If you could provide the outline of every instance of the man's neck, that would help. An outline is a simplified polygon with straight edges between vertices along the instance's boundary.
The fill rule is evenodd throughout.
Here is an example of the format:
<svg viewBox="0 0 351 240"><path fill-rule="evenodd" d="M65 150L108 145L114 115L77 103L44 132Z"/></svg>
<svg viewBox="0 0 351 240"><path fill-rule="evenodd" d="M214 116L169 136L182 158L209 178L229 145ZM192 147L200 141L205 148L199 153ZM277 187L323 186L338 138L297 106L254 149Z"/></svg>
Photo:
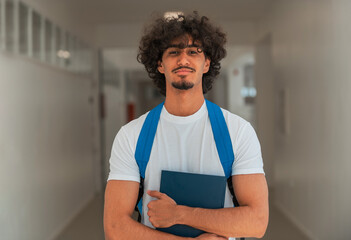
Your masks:
<svg viewBox="0 0 351 240"><path fill-rule="evenodd" d="M200 109L204 102L204 97L201 91L201 94L193 94L189 92L188 93L176 94L177 95L172 94L166 95L165 103L164 105L168 112L176 116L189 116L195 113Z"/></svg>

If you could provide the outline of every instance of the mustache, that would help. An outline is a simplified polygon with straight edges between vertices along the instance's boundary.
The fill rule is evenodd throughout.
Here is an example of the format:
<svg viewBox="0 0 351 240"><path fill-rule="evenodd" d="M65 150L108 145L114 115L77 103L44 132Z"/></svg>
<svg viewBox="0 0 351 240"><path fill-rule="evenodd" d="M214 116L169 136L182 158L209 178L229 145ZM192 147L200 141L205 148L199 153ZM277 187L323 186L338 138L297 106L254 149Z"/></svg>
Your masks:
<svg viewBox="0 0 351 240"><path fill-rule="evenodd" d="M172 70L172 72L174 72L184 68L184 69L188 69L194 71L194 72L197 71L193 68L186 66L181 66L179 67L178 67Z"/></svg>

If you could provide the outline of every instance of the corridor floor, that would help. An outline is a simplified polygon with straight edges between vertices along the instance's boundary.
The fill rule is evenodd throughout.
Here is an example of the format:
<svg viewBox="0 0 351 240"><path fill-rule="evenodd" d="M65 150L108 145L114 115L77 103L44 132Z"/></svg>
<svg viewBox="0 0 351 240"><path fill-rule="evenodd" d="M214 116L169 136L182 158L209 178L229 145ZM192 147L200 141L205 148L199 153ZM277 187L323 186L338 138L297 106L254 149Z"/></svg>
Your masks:
<svg viewBox="0 0 351 240"><path fill-rule="evenodd" d="M103 195L97 195L88 205L72 222L55 240L104 240L103 225ZM270 210L270 219L268 228L265 235L263 239L266 240L308 240L308 238L303 235L277 208L271 205ZM246 240L251 240L255 238L251 238Z"/></svg>

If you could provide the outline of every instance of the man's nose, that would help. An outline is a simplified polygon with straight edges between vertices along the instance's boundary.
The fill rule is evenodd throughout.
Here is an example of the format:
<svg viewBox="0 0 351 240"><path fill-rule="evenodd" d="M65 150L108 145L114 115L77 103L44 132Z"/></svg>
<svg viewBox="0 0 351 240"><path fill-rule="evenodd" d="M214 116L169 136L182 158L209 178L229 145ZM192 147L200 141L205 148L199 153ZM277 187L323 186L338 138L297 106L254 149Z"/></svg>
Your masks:
<svg viewBox="0 0 351 240"><path fill-rule="evenodd" d="M178 62L177 62L179 66L188 66L189 64L189 60L187 54L184 52L182 52L178 57Z"/></svg>

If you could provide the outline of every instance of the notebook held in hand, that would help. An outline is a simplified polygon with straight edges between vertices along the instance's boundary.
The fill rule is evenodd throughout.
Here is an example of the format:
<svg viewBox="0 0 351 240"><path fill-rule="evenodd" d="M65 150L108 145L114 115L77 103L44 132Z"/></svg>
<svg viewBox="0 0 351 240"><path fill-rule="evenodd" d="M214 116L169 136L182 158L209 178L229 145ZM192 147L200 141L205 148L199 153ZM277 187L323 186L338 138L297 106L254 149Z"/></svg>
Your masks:
<svg viewBox="0 0 351 240"><path fill-rule="evenodd" d="M162 170L161 179L160 192L167 194L170 197L179 205L183 205L191 207L197 207L211 209L223 208L227 181L225 176L217 176L201 174L188 173ZM205 232L185 225L174 225L168 228L157 228L157 230L184 237L196 237Z"/></svg>

